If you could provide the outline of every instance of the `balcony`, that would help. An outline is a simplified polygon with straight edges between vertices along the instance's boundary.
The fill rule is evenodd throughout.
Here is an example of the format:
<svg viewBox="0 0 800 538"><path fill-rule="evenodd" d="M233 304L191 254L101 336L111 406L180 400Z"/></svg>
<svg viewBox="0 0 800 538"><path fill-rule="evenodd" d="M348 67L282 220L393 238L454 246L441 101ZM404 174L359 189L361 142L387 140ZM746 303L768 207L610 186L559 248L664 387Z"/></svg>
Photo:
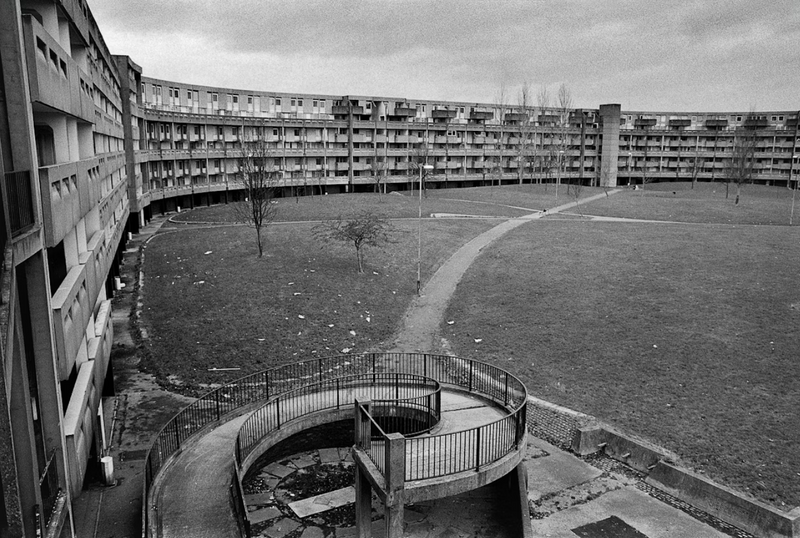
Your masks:
<svg viewBox="0 0 800 538"><path fill-rule="evenodd" d="M504 117L506 121L511 122L521 122L526 121L530 118L527 114L523 113L518 113L507 113Z"/></svg>
<svg viewBox="0 0 800 538"><path fill-rule="evenodd" d="M353 115L364 115L364 107L360 106L336 105L332 106L332 115L348 115L352 112Z"/></svg>
<svg viewBox="0 0 800 538"><path fill-rule="evenodd" d="M84 265L77 265L68 272L66 277L52 297L52 305L58 370L60 379L67 379L76 361L79 350L81 346L91 312L86 280L86 271Z"/></svg>
<svg viewBox="0 0 800 538"><path fill-rule="evenodd" d="M431 117L435 119L446 119L455 118L457 114L456 110L452 110L440 108L441 109L434 109L431 113Z"/></svg>
<svg viewBox="0 0 800 538"><path fill-rule="evenodd" d="M68 52L63 50L58 42L52 38L36 19L29 15L23 15L23 31L26 50L30 61L27 62L30 87L31 100L42 103L54 109L66 112L87 121L95 122L95 106L85 87L92 83L83 80L81 71Z"/></svg>
<svg viewBox="0 0 800 538"><path fill-rule="evenodd" d="M473 120L479 120L484 121L493 119L494 115L493 111L489 111L475 110L471 110L469 118Z"/></svg>
<svg viewBox="0 0 800 538"><path fill-rule="evenodd" d="M683 118L679 119L670 119L668 123L669 127L673 128L677 128L688 127L691 125L691 120L687 118Z"/></svg>
<svg viewBox="0 0 800 538"><path fill-rule="evenodd" d="M707 119L705 122L705 126L712 129L723 128L728 126L728 119Z"/></svg>
<svg viewBox="0 0 800 538"><path fill-rule="evenodd" d="M400 107L395 107L394 111L392 115L396 116L405 117L412 117L416 115L416 109L409 107L402 106Z"/></svg>
<svg viewBox="0 0 800 538"><path fill-rule="evenodd" d="M634 121L634 126L637 128L649 128L655 126L657 122L655 118L639 118Z"/></svg>
<svg viewBox="0 0 800 538"><path fill-rule="evenodd" d="M112 309L111 300L106 300L101 302L96 315L96 319L94 327L94 333L95 337L90 339L88 347L88 353L89 359L96 362L95 369L95 386L99 388L103 387L104 382L110 358L113 341L113 323L111 315Z"/></svg>
<svg viewBox="0 0 800 538"><path fill-rule="evenodd" d="M95 157L82 161L60 164L39 168L40 189L42 201L42 216L46 245L53 246L62 240L65 236L91 208L95 196L99 198L99 193L92 189L89 180L89 169L99 162Z"/></svg>
<svg viewBox="0 0 800 538"><path fill-rule="evenodd" d="M745 118L743 126L748 129L762 129L768 127L768 122L766 118Z"/></svg>
<svg viewBox="0 0 800 538"><path fill-rule="evenodd" d="M68 463L67 467L70 479L68 481L72 493L75 497L81 493L94 437L95 422L94 418L99 407L100 393L94 382L96 365L95 361L86 360L79 366L77 378L64 417L65 453Z"/></svg>

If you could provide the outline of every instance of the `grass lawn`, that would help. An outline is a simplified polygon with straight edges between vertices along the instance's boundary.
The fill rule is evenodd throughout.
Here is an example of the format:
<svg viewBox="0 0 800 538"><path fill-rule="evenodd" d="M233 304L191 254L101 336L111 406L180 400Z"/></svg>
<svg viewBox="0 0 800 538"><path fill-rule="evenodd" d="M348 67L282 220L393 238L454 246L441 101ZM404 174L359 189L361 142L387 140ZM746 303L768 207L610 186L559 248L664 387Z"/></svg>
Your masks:
<svg viewBox="0 0 800 538"><path fill-rule="evenodd" d="M144 366L161 380L184 384L182 392L196 393L196 389L301 358L383 349L416 291L417 226L415 221L398 221L396 238L399 242L382 249L366 249L365 274L358 274L354 248L337 243L324 245L310 234L312 224L274 225L268 229L264 258L258 259L253 230L240 226L211 227L159 234L145 248L144 314L142 321L149 334L152 354ZM465 236L474 236L491 227L491 222L473 219L424 221L423 275L429 275L461 245ZM209 371L213 368L240 368L235 371Z"/></svg>
<svg viewBox="0 0 800 538"><path fill-rule="evenodd" d="M566 187L561 187L559 197L555 197L554 185L522 185L524 186L484 187L465 189L443 189L429 190L422 202L423 217L427 217L434 213L465 214L483 216L517 217L573 200L566 193ZM314 221L335 218L339 215L348 215L357 210L368 210L389 218L417 218L419 209L418 191L382 195L365 193L293 198L276 198L278 206L276 222ZM174 220L181 222L233 223L238 221L238 216L225 205L202 207L175 216ZM584 188L584 196L604 191L600 189Z"/></svg>
<svg viewBox="0 0 800 538"><path fill-rule="evenodd" d="M585 214L705 223L701 225L606 222L550 217L523 225L483 251L458 288L441 330L457 354L497 363L521 376L533 395L591 414L678 453L689 466L782 508L800 505L800 454L796 451L800 421L796 416L800 309L797 268L800 263L800 229L783 226L753 226L749 224L788 222L787 190L746 187L739 207L724 198L724 185L699 184L694 190L679 184L648 185L643 197L639 191L626 191L585 206ZM280 201L279 220L267 233L267 257L257 259L253 230L238 226L180 227L182 231L161 234L146 246L143 325L149 330L151 355L144 365L166 383L180 383L183 393L292 360L336 353L385 349L416 289L416 197L392 194L319 197ZM422 212L514 216L570 201L563 186L556 201L553 185L430 191ZM371 208L381 214L398 218L399 242L384 249L366 251L366 274L357 275L354 249L343 245L322 245L310 235L311 221L349 213L353 207ZM423 280L465 242L498 222L491 219L425 220L423 235ZM230 222L230 208L220 206L187 212L178 218L203 222ZM232 372L212 368L240 368Z"/></svg>
<svg viewBox="0 0 800 538"><path fill-rule="evenodd" d="M794 228L543 220L518 228L485 250L462 280L450 305L442 331L455 353L496 363L520 375L533 395L596 416L678 453L689 466L782 507L800 505L800 416L797 412L800 338L800 231Z"/></svg>
<svg viewBox="0 0 800 538"><path fill-rule="evenodd" d="M645 189L635 191L628 189L609 198L595 201L584 208L585 214L591 215L700 223L788 225L791 212L793 191L784 188L749 185L742 186L740 203L734 207L735 185L730 185L729 197L725 196L725 185L721 183L697 183L693 190L690 183L658 183L646 185ZM800 193L796 196L793 226L800 226Z"/></svg>

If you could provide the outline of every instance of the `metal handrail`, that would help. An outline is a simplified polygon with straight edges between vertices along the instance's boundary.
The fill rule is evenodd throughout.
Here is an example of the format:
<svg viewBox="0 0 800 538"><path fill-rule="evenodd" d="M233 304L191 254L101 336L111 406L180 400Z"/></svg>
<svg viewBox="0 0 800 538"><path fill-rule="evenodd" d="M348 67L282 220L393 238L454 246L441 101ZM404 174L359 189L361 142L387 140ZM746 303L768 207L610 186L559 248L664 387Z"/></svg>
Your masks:
<svg viewBox="0 0 800 538"><path fill-rule="evenodd" d="M240 428L236 440L236 464L240 466L246 457L271 433L279 429L288 422L317 412L351 406L357 389L358 396L372 400L378 412L376 416L403 416L402 409L420 410L427 418L424 429L431 429L440 416L440 410L437 406L441 399L435 397L442 390L438 382L413 374L376 372L364 374L348 376L313 383L282 394L272 399L255 411ZM414 435L420 431L409 431Z"/></svg>

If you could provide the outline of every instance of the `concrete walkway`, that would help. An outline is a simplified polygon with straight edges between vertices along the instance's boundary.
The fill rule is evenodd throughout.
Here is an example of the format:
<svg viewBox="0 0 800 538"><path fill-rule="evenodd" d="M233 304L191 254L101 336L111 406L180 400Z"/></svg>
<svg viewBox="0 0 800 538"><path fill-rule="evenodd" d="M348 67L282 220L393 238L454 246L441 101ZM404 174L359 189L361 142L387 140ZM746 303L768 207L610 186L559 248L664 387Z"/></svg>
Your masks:
<svg viewBox="0 0 800 538"><path fill-rule="evenodd" d="M420 297L415 298L403 318L402 327L395 339L392 351L407 352L427 352L435 348L434 340L445 311L459 281L483 248L497 240L510 231L526 223L576 207L579 202L570 202L554 208L507 220L479 235L464 245L445 262L422 288ZM606 197L605 193L579 200L581 205ZM620 192L616 190L608 194Z"/></svg>
<svg viewBox="0 0 800 538"><path fill-rule="evenodd" d="M157 513L160 535L165 538L240 538L239 527L230 504L230 488L233 469L233 457L236 437L240 427L249 415L244 415L227 422L187 444L180 453L162 473L153 501L158 508Z"/></svg>

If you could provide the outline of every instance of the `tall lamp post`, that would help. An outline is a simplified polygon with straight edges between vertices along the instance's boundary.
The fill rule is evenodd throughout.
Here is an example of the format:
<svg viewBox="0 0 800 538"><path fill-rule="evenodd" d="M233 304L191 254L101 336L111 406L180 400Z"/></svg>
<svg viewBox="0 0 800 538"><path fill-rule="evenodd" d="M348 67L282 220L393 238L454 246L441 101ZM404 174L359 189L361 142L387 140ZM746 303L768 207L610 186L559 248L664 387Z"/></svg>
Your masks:
<svg viewBox="0 0 800 538"><path fill-rule="evenodd" d="M417 272L417 295L421 297L421 226L422 204L423 176L423 171L433 170L434 166L426 164L419 167L419 181L418 214L418 249Z"/></svg>
<svg viewBox="0 0 800 538"><path fill-rule="evenodd" d="M558 193L558 192L561 180L561 163L564 152L563 150L559 150L558 153L558 158L557 175L556 192L555 197L557 201Z"/></svg>

